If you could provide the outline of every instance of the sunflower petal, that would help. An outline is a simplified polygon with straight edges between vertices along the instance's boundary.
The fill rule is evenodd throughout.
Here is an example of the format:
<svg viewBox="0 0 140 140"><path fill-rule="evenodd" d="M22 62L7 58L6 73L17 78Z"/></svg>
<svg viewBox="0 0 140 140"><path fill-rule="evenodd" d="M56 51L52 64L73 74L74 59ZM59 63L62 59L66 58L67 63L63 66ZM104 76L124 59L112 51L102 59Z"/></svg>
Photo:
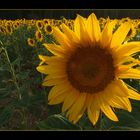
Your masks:
<svg viewBox="0 0 140 140"><path fill-rule="evenodd" d="M129 89L129 98L136 100L140 100L140 94L134 89L135 90Z"/></svg>
<svg viewBox="0 0 140 140"><path fill-rule="evenodd" d="M79 40L75 33L71 30L63 23L62 23L61 27L64 32L69 39L74 41L75 42L79 42Z"/></svg>
<svg viewBox="0 0 140 140"><path fill-rule="evenodd" d="M41 73L45 74L49 74L46 72L47 66L48 65L41 65L36 68L38 72L39 71Z"/></svg>
<svg viewBox="0 0 140 140"><path fill-rule="evenodd" d="M132 107L130 102L128 98L122 98L121 96L121 98L117 96L113 98L110 102L112 105L114 107L127 110L130 112L132 111Z"/></svg>
<svg viewBox="0 0 140 140"><path fill-rule="evenodd" d="M82 110L83 109L84 109L85 102L86 96L86 94L82 94L81 96L80 94L78 99L77 97L77 102L74 104L73 105L69 110L67 113L67 117L68 115L70 119L71 118L72 121L76 120L74 119L77 118L79 114Z"/></svg>
<svg viewBox="0 0 140 140"><path fill-rule="evenodd" d="M54 66L48 65L41 65L37 67L37 69L40 73L47 74L52 74L56 73L62 75L66 74L65 73L63 65L61 68L61 64L58 68L57 66L57 70Z"/></svg>
<svg viewBox="0 0 140 140"><path fill-rule="evenodd" d="M124 63L129 62L137 64L140 64L140 61L136 59L131 56L124 56L124 55L119 57L117 56L119 58L116 58L115 62L114 62L116 66L119 66ZM124 66L123 64L122 66ZM127 65L126 64L126 66L127 66Z"/></svg>
<svg viewBox="0 0 140 140"><path fill-rule="evenodd" d="M96 101L94 98L91 98L90 103L88 106L87 110L88 116L90 120L93 124L94 126L98 120L100 113L99 105L98 107Z"/></svg>
<svg viewBox="0 0 140 140"><path fill-rule="evenodd" d="M140 51L140 42L131 42L124 44L120 46L116 52L118 54L118 58L120 56L121 57L125 55L126 56L130 55L139 51Z"/></svg>
<svg viewBox="0 0 140 140"><path fill-rule="evenodd" d="M62 107L62 112L64 112L71 107L76 100L78 96L78 94L73 92L70 92L68 96L66 97Z"/></svg>
<svg viewBox="0 0 140 140"><path fill-rule="evenodd" d="M77 116L76 115L74 119L73 117L73 122L74 124L77 123L77 122L83 115L86 109L86 106L84 106L82 110L79 112Z"/></svg>
<svg viewBox="0 0 140 140"><path fill-rule="evenodd" d="M103 31L102 32L101 38L100 41L102 46L105 47L109 46L110 42L112 38L112 36L113 30L115 26L117 21L115 20L111 21L109 20L106 24Z"/></svg>
<svg viewBox="0 0 140 140"><path fill-rule="evenodd" d="M49 56L43 55L39 55L39 59L45 63L48 64L55 64L59 62L64 63L65 61L65 60L59 57L55 56Z"/></svg>
<svg viewBox="0 0 140 140"><path fill-rule="evenodd" d="M51 105L55 105L63 102L66 96L67 96L67 92L62 92L62 93L58 95L50 100L49 100L48 104Z"/></svg>
<svg viewBox="0 0 140 140"><path fill-rule="evenodd" d="M114 121L118 121L118 119L114 112L112 110L110 106L108 105L103 104L102 106L101 104L101 109L108 118Z"/></svg>
<svg viewBox="0 0 140 140"><path fill-rule="evenodd" d="M129 79L127 78L131 79L129 78L136 79L140 79L140 71L136 69L135 69L132 68L128 70L118 74L118 77L124 79Z"/></svg>
<svg viewBox="0 0 140 140"><path fill-rule="evenodd" d="M130 94L128 94L128 89L126 85L123 81L118 79L118 80L115 81L116 84L126 96Z"/></svg>
<svg viewBox="0 0 140 140"><path fill-rule="evenodd" d="M70 47L70 43L67 37L64 33L60 31L58 27L54 27L53 29L53 33L55 37L55 38L60 44L63 48L64 49Z"/></svg>
<svg viewBox="0 0 140 140"><path fill-rule="evenodd" d="M129 22L124 22L126 23L122 23L118 29L117 29L113 35L111 42L111 48L115 48L113 47L117 48L122 44L126 37L130 29L131 25Z"/></svg>
<svg viewBox="0 0 140 140"><path fill-rule="evenodd" d="M69 86L65 84L66 85L64 88L63 84L64 85L64 83L59 85L54 86L50 91L48 96L48 100L50 100L56 97L60 94L64 93L65 92L70 92L71 90Z"/></svg>
<svg viewBox="0 0 140 140"><path fill-rule="evenodd" d="M87 33L86 26L86 18L85 20L82 16L78 15L74 23L74 31L75 33L84 44L86 44L90 45L89 42L90 44L90 39Z"/></svg>
<svg viewBox="0 0 140 140"><path fill-rule="evenodd" d="M93 12L88 18L86 23L87 31L90 37L93 42L98 42L100 38L101 34L101 32L99 22L95 14Z"/></svg>
<svg viewBox="0 0 140 140"><path fill-rule="evenodd" d="M129 95L128 92L127 92L126 87L124 87L124 85L120 85L119 81L115 80L115 81L111 83L107 90L109 93L108 94L110 94L110 93L113 94L112 97L113 95L119 96L119 97L127 97ZM109 96L109 95L108 96ZM111 95L110 95L111 96Z"/></svg>
<svg viewBox="0 0 140 140"><path fill-rule="evenodd" d="M78 15L77 16L77 17L74 22L74 31L78 38L81 39L81 36L83 39L82 34L84 30L84 25L85 27L84 23L85 25L85 20L82 16Z"/></svg>
<svg viewBox="0 0 140 140"><path fill-rule="evenodd" d="M42 86L52 86L57 85L64 82L65 80L66 82L68 81L64 79L66 78L54 78L46 80L42 83Z"/></svg>
<svg viewBox="0 0 140 140"><path fill-rule="evenodd" d="M48 44L44 43L43 45L52 53L55 55L59 56L60 57L64 57L66 55L64 51L60 46L53 44Z"/></svg>
<svg viewBox="0 0 140 140"><path fill-rule="evenodd" d="M88 115L88 116L90 120L93 124L94 126L96 124L99 118L100 112L100 110L98 109L91 110L89 107L87 111Z"/></svg>

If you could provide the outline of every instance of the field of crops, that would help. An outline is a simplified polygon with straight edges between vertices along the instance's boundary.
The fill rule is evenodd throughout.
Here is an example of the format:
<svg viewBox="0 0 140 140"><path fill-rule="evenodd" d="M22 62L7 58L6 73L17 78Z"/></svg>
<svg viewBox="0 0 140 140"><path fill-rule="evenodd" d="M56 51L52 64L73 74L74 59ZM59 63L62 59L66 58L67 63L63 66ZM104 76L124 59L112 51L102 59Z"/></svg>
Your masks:
<svg viewBox="0 0 140 140"><path fill-rule="evenodd" d="M126 110L121 108L114 111L120 121L115 122L109 119L105 114L101 113L99 120L96 125L93 125L87 115L86 111L79 120L75 123L68 118L65 111L62 112L62 104L59 104L59 95L57 100L58 104L57 103L53 105L48 104L48 95L53 84L51 82L49 86L43 86L42 82L44 81L45 75L42 71L37 69L37 68L45 63L46 59L48 59L43 56L52 56L53 54L43 43L52 44L59 44L59 37L57 40L54 34L54 28L57 27L62 31L61 26L65 24L68 28L73 31L75 22L71 19L64 18L59 20L51 19L44 19L37 20L31 19L27 19L5 20L7 19L0 20L0 130L140 130L140 102L135 100L130 100L132 107L132 111L130 112ZM131 23L130 29L125 39L124 44L128 42L136 41L140 41L140 19L130 19L129 17L120 19L116 19L102 18L102 17L98 19L101 30L102 32L107 22L115 20L115 29L119 27L122 24L127 22ZM140 78L140 71L137 75L137 78L133 79L133 75L129 77L122 80L139 92L140 90L139 80ZM139 62L139 50L133 54L133 58ZM133 65L133 68L139 70L139 63L136 61L136 65ZM53 52L58 53L54 48ZM64 31L69 34L68 30ZM69 38L70 41L74 38ZM80 22L79 23L79 27L81 27ZM62 39L62 43L64 42Z"/></svg>

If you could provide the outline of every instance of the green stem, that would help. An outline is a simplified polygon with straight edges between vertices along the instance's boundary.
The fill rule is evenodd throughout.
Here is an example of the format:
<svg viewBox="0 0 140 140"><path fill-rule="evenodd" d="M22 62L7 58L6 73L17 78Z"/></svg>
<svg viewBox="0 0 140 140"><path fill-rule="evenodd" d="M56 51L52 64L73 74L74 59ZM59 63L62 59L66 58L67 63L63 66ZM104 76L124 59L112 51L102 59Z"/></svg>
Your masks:
<svg viewBox="0 0 140 140"><path fill-rule="evenodd" d="M11 70L13 80L16 88L17 90L19 100L20 99L21 99L20 89L18 85L17 79L15 73L15 71L10 61L7 51L5 47L3 47L3 43L0 41L2 45L2 49L4 50L6 58L10 67L10 72Z"/></svg>

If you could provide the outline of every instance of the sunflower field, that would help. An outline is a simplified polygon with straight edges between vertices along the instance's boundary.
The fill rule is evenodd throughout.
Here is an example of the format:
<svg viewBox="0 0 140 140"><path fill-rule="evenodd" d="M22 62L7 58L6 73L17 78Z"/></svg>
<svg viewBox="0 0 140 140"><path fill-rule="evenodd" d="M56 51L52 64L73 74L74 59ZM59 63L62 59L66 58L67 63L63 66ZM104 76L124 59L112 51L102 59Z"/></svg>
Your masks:
<svg viewBox="0 0 140 140"><path fill-rule="evenodd" d="M140 130L140 85L139 81L140 77L140 20L127 17L120 19L113 19L100 17L98 20L96 16L93 12L88 17L84 17L77 15L76 19L41 19L37 20L33 19L21 19L11 20L1 19L0 22L0 130L85 130Z"/></svg>

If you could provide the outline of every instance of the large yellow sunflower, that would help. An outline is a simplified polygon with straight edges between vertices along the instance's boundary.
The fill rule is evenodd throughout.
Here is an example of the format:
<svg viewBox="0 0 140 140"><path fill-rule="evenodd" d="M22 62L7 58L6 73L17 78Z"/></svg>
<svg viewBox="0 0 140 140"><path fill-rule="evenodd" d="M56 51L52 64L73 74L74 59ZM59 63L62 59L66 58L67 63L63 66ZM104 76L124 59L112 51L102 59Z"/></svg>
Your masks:
<svg viewBox="0 0 140 140"><path fill-rule="evenodd" d="M93 12L87 19L84 18L78 15L74 22L74 31L70 30L64 23L61 27L62 30L60 30L56 27L54 27L53 32L56 40L60 44L43 44L55 56L46 56L40 55L39 57L42 61L41 65L36 68L40 72L47 75L43 82L43 86L53 86L48 96L49 104L52 105L56 104L63 103L62 112L66 111L66 115L71 122L76 123L82 116L86 111L91 122L95 125L98 120L101 111L110 119L114 121L118 121L118 119L114 112L116 108L128 110L130 113L132 109L129 99L140 100L140 96L136 91L126 84L124 82L122 79L132 78L136 79L140 79L140 72L132 67L135 65L139 65L139 61L133 58L132 55L140 50L140 42L135 42L123 43L131 27L129 22L122 23L113 34L113 30L117 20L113 21L108 20L102 32L101 32L98 20Z"/></svg>

